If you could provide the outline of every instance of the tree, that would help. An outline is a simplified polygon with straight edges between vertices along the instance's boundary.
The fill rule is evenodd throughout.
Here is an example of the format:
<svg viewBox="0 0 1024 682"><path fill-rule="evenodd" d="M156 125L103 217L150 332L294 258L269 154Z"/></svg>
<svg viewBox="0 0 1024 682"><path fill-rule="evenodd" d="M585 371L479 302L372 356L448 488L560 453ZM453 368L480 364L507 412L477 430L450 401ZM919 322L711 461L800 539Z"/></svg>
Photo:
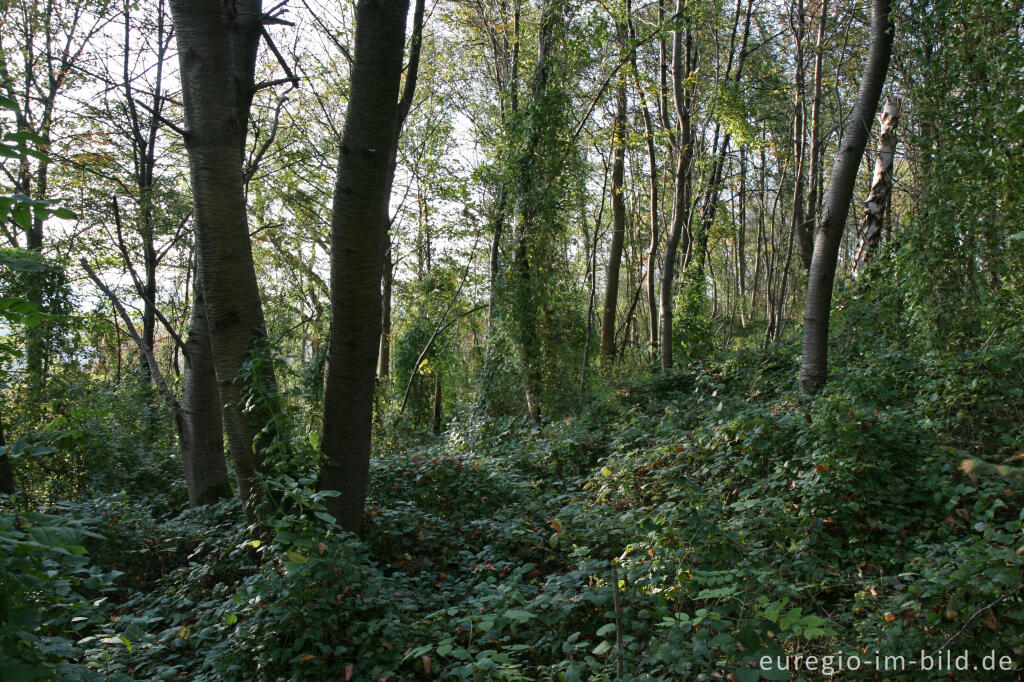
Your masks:
<svg viewBox="0 0 1024 682"><path fill-rule="evenodd" d="M262 13L260 0L215 0L199 3L183 0L170 0L179 54L185 121L185 142L190 164L196 229L199 281L203 287L212 350L227 438L240 494L251 520L256 516L251 504L256 478L272 436L263 430L279 410L276 398L276 381L271 363L265 363L261 380L267 384L269 398L247 410L243 404L243 387L237 375L266 332L250 242L243 172L243 162L249 112L256 89L255 63L261 35L265 35L264 23L274 19Z"/></svg>
<svg viewBox="0 0 1024 682"><path fill-rule="evenodd" d="M620 73L615 90L615 111L612 128L612 138L613 142L611 184L612 216L612 237L608 258L605 293L601 327L601 350L608 359L614 359L616 353L615 326L618 301L620 268L625 234L626 218L624 175L626 136L626 82L624 73ZM621 22L617 22L616 29L620 51L624 52L628 49L626 45L625 27Z"/></svg>
<svg viewBox="0 0 1024 682"><path fill-rule="evenodd" d="M686 29L677 28L673 32L672 69L674 101L678 126L672 138L676 160L674 183L672 223L666 245L661 282L660 309L660 368L663 376L671 371L673 356L673 286L677 264L680 242L690 218L691 168L693 149L693 131L691 117L692 103L692 90L688 76L693 68L693 43L688 19L685 15L685 0L676 0L676 22L686 22ZM690 244L685 243L682 250L683 255L689 251Z"/></svg>
<svg viewBox="0 0 1024 682"><path fill-rule="evenodd" d="M816 237L809 276L804 315L803 348L800 372L800 384L804 393L815 393L824 386L827 376L828 331L833 288L841 239L844 231L858 171L885 80L892 51L893 35L891 16L891 0L873 0L869 51L855 107L844 133L839 153L834 163L823 213Z"/></svg>
<svg viewBox="0 0 1024 682"><path fill-rule="evenodd" d="M361 529L369 472L374 387L382 324L381 282L387 241L388 208L399 134L415 86L423 3L418 1L406 89L399 101L409 0L359 0L356 6L356 30L349 97L338 162L331 229L331 320L324 380L323 415L320 444L326 459L319 474L318 489L341 493L327 499L327 509L343 528L357 534Z"/></svg>

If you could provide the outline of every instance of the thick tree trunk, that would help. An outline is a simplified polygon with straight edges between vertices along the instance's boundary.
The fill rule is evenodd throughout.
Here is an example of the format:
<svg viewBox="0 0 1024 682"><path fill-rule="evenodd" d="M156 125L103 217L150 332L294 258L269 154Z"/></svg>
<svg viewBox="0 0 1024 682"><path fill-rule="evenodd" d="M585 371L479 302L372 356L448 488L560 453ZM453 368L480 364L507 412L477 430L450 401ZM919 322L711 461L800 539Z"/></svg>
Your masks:
<svg viewBox="0 0 1024 682"><path fill-rule="evenodd" d="M841 147L833 168L820 226L817 233L810 271L804 317L803 348L800 373L801 388L806 393L815 393L823 387L827 378L827 353L829 322L832 294L839 250L860 163L884 84L892 51L893 28L890 16L891 0L873 0L870 49L855 107L841 143Z"/></svg>
<svg viewBox="0 0 1024 682"><path fill-rule="evenodd" d="M626 215L624 196L625 123L626 117L626 87L624 79L620 79L617 90L616 109L613 125L614 146L611 179L612 230L606 277L601 333L601 348L605 358L614 359L616 351L615 336L615 326L618 298L620 269L624 242Z"/></svg>
<svg viewBox="0 0 1024 682"><path fill-rule="evenodd" d="M186 366L184 375L180 435L182 462L191 505L201 505L231 496L231 492L224 451L221 403L218 390L202 283L197 280L185 351Z"/></svg>
<svg viewBox="0 0 1024 682"><path fill-rule="evenodd" d="M870 192L866 201L864 214L861 224L861 238L855 261L855 275L871 257L880 244L887 208L891 198L896 142L896 128L898 124L902 104L898 98L889 97L883 110L880 122L881 129L878 145L878 150Z"/></svg>
<svg viewBox="0 0 1024 682"><path fill-rule="evenodd" d="M257 409L243 410L244 389L237 375L257 342L265 336L265 325L251 249L242 168L247 122L254 89L255 59L262 26L261 0L170 0L179 53L186 130L185 141L190 162L200 274L203 283L211 341L225 427L240 495L250 520L256 518L252 505L255 477L261 466L269 436L262 429L279 410L276 400L276 383L271 363L264 363L266 373L262 380L271 398L261 401Z"/></svg>
<svg viewBox="0 0 1024 682"><path fill-rule="evenodd" d="M340 496L327 498L327 508L344 529L357 533L361 530L369 469L375 367L377 363L382 320L381 283L385 245L382 236L388 220L389 181L400 119L398 101L402 70L408 0L359 0L356 6L355 52L334 196L331 246L331 320L323 402L325 408L320 445L327 459L319 475L318 488L340 492Z"/></svg>

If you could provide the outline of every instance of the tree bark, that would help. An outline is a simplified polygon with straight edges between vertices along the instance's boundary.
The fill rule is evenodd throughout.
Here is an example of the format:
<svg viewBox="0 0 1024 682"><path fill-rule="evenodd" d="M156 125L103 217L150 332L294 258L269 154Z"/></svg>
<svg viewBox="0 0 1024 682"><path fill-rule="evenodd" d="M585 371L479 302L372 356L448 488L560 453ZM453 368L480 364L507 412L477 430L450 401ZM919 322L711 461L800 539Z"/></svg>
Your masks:
<svg viewBox="0 0 1024 682"><path fill-rule="evenodd" d="M821 143L820 122L824 53L823 46L827 16L828 0L823 0L817 22L815 53L814 87L811 109L808 191L805 219L800 228L801 259L805 271L809 271L813 250L816 217L820 191L819 180L821 173Z"/></svg>
<svg viewBox="0 0 1024 682"><path fill-rule="evenodd" d="M0 449L4 450L0 457L0 494L6 494L13 495L15 492L15 487L11 461L6 451L6 440L2 417L0 413Z"/></svg>
<svg viewBox="0 0 1024 682"><path fill-rule="evenodd" d="M892 51L893 29L890 14L892 0L873 0L870 48L855 107L842 139L840 150L832 170L829 189L815 243L810 270L804 317L803 348L800 373L801 389L806 393L815 393L823 387L827 378L827 349L830 311L838 254L853 193L858 169L884 84Z"/></svg>
<svg viewBox="0 0 1024 682"><path fill-rule="evenodd" d="M660 309L660 368L662 376L671 372L673 356L673 286L678 250L684 227L689 221L689 179L692 151L691 115L689 99L690 88L682 86L691 66L691 38L688 28L685 32L686 41L684 60L683 31L677 29L673 34L673 74L675 107L679 123L679 132L677 138L674 201L672 222L666 246L661 282ZM676 20L682 20L684 0L676 0ZM684 253L689 249L684 247Z"/></svg>
<svg viewBox="0 0 1024 682"><path fill-rule="evenodd" d="M901 108L900 99L893 97L888 97L881 116L878 150L870 192L866 201L864 214L861 224L861 239L855 260L854 273L859 273L861 267L869 260L880 244L887 208L891 199L896 142L896 128L898 124Z"/></svg>
<svg viewBox="0 0 1024 682"><path fill-rule="evenodd" d="M386 253L382 276L382 328L380 338L380 343L378 367L378 380L386 380L390 373L390 352L392 324L392 291L394 271L394 263L392 255L392 250L389 246Z"/></svg>
<svg viewBox="0 0 1024 682"><path fill-rule="evenodd" d="M255 59L262 28L261 0L170 0L179 54L186 131L185 142L190 162L200 279L203 284L208 322L225 429L241 498L250 521L254 520L255 476L260 469L271 437L263 429L279 411L272 363L266 363L263 378L270 398L260 402L256 409L243 410L244 388L236 378L255 345L265 336L265 324L251 249L242 169L247 123L254 90Z"/></svg>
<svg viewBox="0 0 1024 682"><path fill-rule="evenodd" d="M324 413L320 445L327 459L319 474L318 489L338 491L341 495L326 499L328 510L345 530L360 533L368 484L375 368L377 363L382 320L381 285L385 245L383 238L388 218L389 186L400 117L399 102L408 0L359 0L356 6L355 54L352 67L350 94L340 152L333 207L331 247L331 323L324 388Z"/></svg>
<svg viewBox="0 0 1024 682"><path fill-rule="evenodd" d="M199 505L208 503L231 496L231 492L224 451L221 401L218 390L203 285L197 278L185 350L186 362L182 391L181 426L179 437L185 478L191 505Z"/></svg>
<svg viewBox="0 0 1024 682"><path fill-rule="evenodd" d="M616 104L616 111L613 124L613 157L611 181L612 231L606 276L606 280L601 332L601 349L606 358L613 360L616 352L615 335L615 326L618 297L620 269L624 242L626 215L624 193L625 126L626 118L626 87L624 79L620 79L617 89Z"/></svg>
<svg viewBox="0 0 1024 682"><path fill-rule="evenodd" d="M441 380L439 371L435 368L434 373L434 393L432 430L435 435L440 434L442 419L442 391Z"/></svg>

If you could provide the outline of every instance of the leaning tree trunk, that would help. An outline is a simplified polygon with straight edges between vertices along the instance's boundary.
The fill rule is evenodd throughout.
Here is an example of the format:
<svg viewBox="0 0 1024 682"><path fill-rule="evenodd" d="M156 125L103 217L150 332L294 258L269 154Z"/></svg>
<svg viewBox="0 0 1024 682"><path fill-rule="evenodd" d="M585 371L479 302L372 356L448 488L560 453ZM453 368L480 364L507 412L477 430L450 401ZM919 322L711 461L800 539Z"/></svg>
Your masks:
<svg viewBox="0 0 1024 682"><path fill-rule="evenodd" d="M626 117L626 88L625 79L621 78L617 89L616 110L613 125L613 135L614 143L611 179L612 207L612 231L606 276L606 283L601 332L601 349L606 358L614 359L616 351L615 336L615 327L618 297L620 268L624 242L626 216L624 194L625 121Z"/></svg>
<svg viewBox="0 0 1024 682"><path fill-rule="evenodd" d="M254 520L253 498L256 473L260 470L270 437L262 428L280 411L276 398L276 382L271 363L264 363L264 396L255 409L243 409L244 386L237 376L255 346L265 335L265 324L251 249L242 168L247 123L254 89L255 60L262 27L261 0L170 0L179 54L186 132L184 137L190 163L200 274L204 286L210 337L225 429L241 498L249 520Z"/></svg>
<svg viewBox="0 0 1024 682"><path fill-rule="evenodd" d="M382 320L381 285L385 246L382 238L388 217L390 168L399 125L399 89L402 73L408 0L359 0L356 6L355 52L351 75L350 96L343 133L334 195L331 247L331 324L324 387L321 447L327 459L319 474L318 488L340 492L339 496L327 498L327 509L344 529L357 533L361 530L368 482L374 386Z"/></svg>
<svg viewBox="0 0 1024 682"><path fill-rule="evenodd" d="M889 97L883 110L880 123L881 127L877 156L871 188L865 206L865 210L861 225L861 239L855 260L854 273L858 273L860 269L871 257L880 244L886 211L892 191L897 128L902 104L898 98Z"/></svg>
<svg viewBox="0 0 1024 682"><path fill-rule="evenodd" d="M186 362L183 384L180 435L182 460L190 504L201 505L230 496L231 492L224 453L221 403L219 397L203 287L197 278L185 352Z"/></svg>
<svg viewBox="0 0 1024 682"><path fill-rule="evenodd" d="M821 222L816 237L809 276L804 318L803 348L800 373L801 389L806 393L815 393L823 387L827 377L827 352L830 310L839 250L854 189L857 173L884 84L892 50L893 28L890 16L891 0L873 0L870 48L855 108L843 136L840 150L833 167Z"/></svg>

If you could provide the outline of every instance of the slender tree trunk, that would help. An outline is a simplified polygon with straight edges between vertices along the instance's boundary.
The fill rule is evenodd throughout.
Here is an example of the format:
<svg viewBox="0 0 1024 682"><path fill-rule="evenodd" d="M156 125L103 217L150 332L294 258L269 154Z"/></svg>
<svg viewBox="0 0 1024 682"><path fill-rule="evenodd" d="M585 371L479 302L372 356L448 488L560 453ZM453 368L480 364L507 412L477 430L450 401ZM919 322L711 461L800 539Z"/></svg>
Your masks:
<svg viewBox="0 0 1024 682"><path fill-rule="evenodd" d="M199 262L224 423L240 495L250 520L256 519L253 504L255 474L260 470L271 436L263 430L278 412L276 382L271 363L265 363L264 381L271 397L252 410L243 410L244 389L237 375L256 344L265 337L265 323L254 266L249 235L242 166L249 110L254 92L255 59L262 28L261 0L171 0L180 64L186 130L185 141L190 163Z"/></svg>
<svg viewBox="0 0 1024 682"><path fill-rule="evenodd" d="M6 439L2 417L2 413L0 413L0 449L5 450L0 456L0 494L6 494L13 495L15 492L15 487L11 461L6 451Z"/></svg>
<svg viewBox="0 0 1024 682"><path fill-rule="evenodd" d="M870 48L856 104L842 140L840 150L833 167L829 188L812 258L804 317L803 349L800 374L801 389L806 393L815 393L823 387L827 378L827 358L829 319L838 254L854 189L857 173L884 84L892 51L893 27L890 16L892 0L872 0L872 18Z"/></svg>
<svg viewBox="0 0 1024 682"><path fill-rule="evenodd" d="M896 141L896 132L902 104L898 98L888 97L879 123L881 127L876 162L870 191L866 201L864 214L861 224L861 237L857 254L855 258L854 274L869 260L880 244L887 209L891 202Z"/></svg>
<svg viewBox="0 0 1024 682"><path fill-rule="evenodd" d="M390 375L390 351L392 324L392 292L394 268L394 262L392 256L392 249L388 248L385 257L382 275L383 279L382 294L382 328L380 338L380 343L378 369L378 378L383 381Z"/></svg>
<svg viewBox="0 0 1024 682"><path fill-rule="evenodd" d="M625 126L626 118L626 86L625 79L621 79L617 88L616 109L613 125L614 148L611 179L612 205L612 231L607 270L601 332L601 349L606 358L613 360L616 352L615 329L619 287L619 279L625 232L626 213L624 195Z"/></svg>
<svg viewBox="0 0 1024 682"><path fill-rule="evenodd" d="M375 370L378 358L382 320L381 281L386 246L382 237L388 221L389 188L400 120L399 101L408 1L359 0L356 6L355 49L348 106L341 145L334 196L331 245L331 325L324 387L321 447L327 459L319 474L318 488L341 493L326 500L328 510L345 530L360 533L368 483Z"/></svg>
<svg viewBox="0 0 1024 682"><path fill-rule="evenodd" d="M820 121L822 90L824 50L823 46L827 16L828 0L822 0L821 8L817 23L815 55L814 87L811 111L810 140L810 160L808 176L809 185L808 190L806 214L800 229L800 242L802 263L805 271L809 270L812 256L820 189L821 167L821 142Z"/></svg>
<svg viewBox="0 0 1024 682"><path fill-rule="evenodd" d="M440 434L442 419L442 388L440 374L435 368L434 375L434 391L433 414L432 430L435 435Z"/></svg>
<svg viewBox="0 0 1024 682"><path fill-rule="evenodd" d="M747 323L746 306L746 256L745 252L746 246L746 215L747 209L746 194L747 190L746 181L746 174L747 168L745 147L740 147L740 176L738 216L737 271L738 299L738 305L741 321L741 326L745 328Z"/></svg>
<svg viewBox="0 0 1024 682"><path fill-rule="evenodd" d="M658 357L658 310L656 265L659 240L659 180L653 123L637 62L636 49L631 53L632 69L636 82L636 90L640 100L641 110L643 118L649 176L649 220L650 242L647 253L647 271L646 275L647 289L649 344L649 357L652 362ZM636 31L630 15L627 23L630 41L636 44Z"/></svg>
<svg viewBox="0 0 1024 682"><path fill-rule="evenodd" d="M683 52L683 31L677 29L673 34L673 72L675 105L680 127L677 140L674 200L672 223L665 250L661 285L660 310L660 368L663 376L671 372L673 356L673 286L678 250L684 227L689 222L689 206L688 177L690 170L692 151L692 137L688 87L684 88L683 82L689 72L691 57L692 41L688 28L686 32L685 60ZM676 11L676 20L683 20L684 0L677 0Z"/></svg>

